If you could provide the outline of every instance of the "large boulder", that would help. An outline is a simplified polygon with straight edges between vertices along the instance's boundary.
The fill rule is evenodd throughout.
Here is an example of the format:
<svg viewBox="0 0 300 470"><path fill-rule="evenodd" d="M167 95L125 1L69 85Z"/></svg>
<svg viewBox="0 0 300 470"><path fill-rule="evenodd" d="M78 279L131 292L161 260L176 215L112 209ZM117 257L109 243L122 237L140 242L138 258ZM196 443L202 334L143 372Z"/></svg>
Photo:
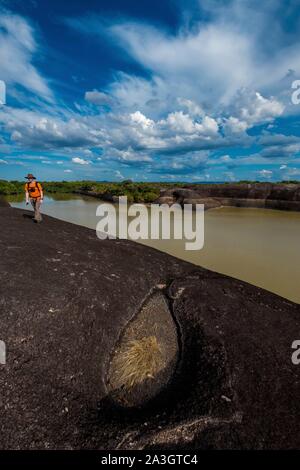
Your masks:
<svg viewBox="0 0 300 470"><path fill-rule="evenodd" d="M7 350L7 365L0 365L1 449L98 448L182 448L299 448L300 425L299 383L300 369L291 362L292 346L300 327L300 306L263 290L225 276L205 270L139 244L123 240L99 240L94 231L48 217L40 224L34 224L27 212L10 208L0 207L0 255L1 263L0 304L0 339L5 342Z"/></svg>
<svg viewBox="0 0 300 470"><path fill-rule="evenodd" d="M277 184L271 183L241 183L237 184L231 183L229 184L206 184L192 185L182 188L171 188L161 192L159 197L156 202L161 204L165 203L169 204L178 203L182 205L187 204L195 205L200 203L204 203L205 209L209 209L222 206L251 207L300 211L300 184L295 184L281 183Z"/></svg>

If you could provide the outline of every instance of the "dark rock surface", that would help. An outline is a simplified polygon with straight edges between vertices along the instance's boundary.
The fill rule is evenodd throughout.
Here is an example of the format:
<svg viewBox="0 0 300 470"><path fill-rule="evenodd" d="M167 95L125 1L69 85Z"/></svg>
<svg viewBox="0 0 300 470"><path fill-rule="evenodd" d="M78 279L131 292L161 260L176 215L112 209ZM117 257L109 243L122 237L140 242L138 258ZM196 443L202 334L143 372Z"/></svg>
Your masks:
<svg viewBox="0 0 300 470"><path fill-rule="evenodd" d="M0 367L1 448L68 449L79 448L113 449L150 448L154 449L231 448L300 448L300 368L291 363L291 344L300 334L300 307L271 293L225 276L202 269L142 245L120 240L98 240L94 231L47 217L40 226L33 223L28 213L10 208L0 207L0 253L1 273L0 296L0 337L7 345L7 364ZM167 387L142 409L123 409L115 405L107 394L106 379L110 359L122 333L153 292L159 292L167 301L178 331L180 355L176 370Z"/></svg>
<svg viewBox="0 0 300 470"><path fill-rule="evenodd" d="M187 203L196 204L205 204L205 209L209 209L224 206L251 207L298 211L300 210L300 184L268 183L243 183L235 184L232 183L228 184L212 184L190 185L184 188L173 188L162 191L160 196L156 202L161 204L164 203L169 204L176 203L183 204Z"/></svg>

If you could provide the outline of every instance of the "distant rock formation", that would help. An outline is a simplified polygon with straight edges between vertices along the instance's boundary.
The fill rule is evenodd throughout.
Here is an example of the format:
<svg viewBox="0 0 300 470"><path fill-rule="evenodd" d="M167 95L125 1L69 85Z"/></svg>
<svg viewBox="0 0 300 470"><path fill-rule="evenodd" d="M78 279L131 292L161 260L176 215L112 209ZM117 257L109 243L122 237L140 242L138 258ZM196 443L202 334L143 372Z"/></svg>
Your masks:
<svg viewBox="0 0 300 470"><path fill-rule="evenodd" d="M169 204L177 203L182 204L205 204L205 209L209 209L223 206L252 207L300 211L300 184L268 183L241 183L237 184L229 183L227 184L209 184L189 185L183 188L173 188L161 191L161 195L155 202L160 204L164 203Z"/></svg>
<svg viewBox="0 0 300 470"><path fill-rule="evenodd" d="M124 240L99 240L94 231L45 216L42 224L34 225L29 212L5 207L0 207L0 276L0 339L7 344L7 365L0 365L0 383L1 449L175 449L236 449L300 448L300 366L293 365L291 345L300 332L300 306L248 284L192 265L140 244Z"/></svg>

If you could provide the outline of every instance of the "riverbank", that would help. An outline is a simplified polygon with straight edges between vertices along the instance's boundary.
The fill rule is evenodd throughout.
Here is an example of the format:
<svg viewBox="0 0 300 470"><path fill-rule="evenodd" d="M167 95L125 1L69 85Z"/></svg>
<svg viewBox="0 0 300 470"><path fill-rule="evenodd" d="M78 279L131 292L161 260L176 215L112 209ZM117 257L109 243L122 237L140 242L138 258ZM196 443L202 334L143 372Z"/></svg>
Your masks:
<svg viewBox="0 0 300 470"><path fill-rule="evenodd" d="M233 207L247 207L294 211L300 211L300 182L267 183L255 182L200 184L168 183L137 183L130 181L125 181L118 183L84 181L64 182L42 182L46 194L71 193L89 196L111 202L118 202L119 196L127 196L128 202L169 204L177 203L181 205L186 204L204 204L206 210L213 208L228 206ZM9 182L1 180L0 185L0 194L7 195L24 193L24 183L15 181Z"/></svg>
<svg viewBox="0 0 300 470"><path fill-rule="evenodd" d="M148 247L125 240L98 240L94 231L45 216L42 225L33 224L29 212L0 206L0 246L1 268L0 338L7 345L7 361L0 374L0 407L2 432L1 449L16 449L162 449L176 446L178 450L197 449L245 449L298 448L300 444L299 368L291 362L291 346L300 327L300 306L248 284L187 263ZM160 369L142 383L143 408L127 410L126 400L142 396L129 388L125 395L112 388L115 356L122 352L123 338L138 341L150 335L155 355L155 340L164 353L170 367ZM162 324L166 326L166 333L160 336ZM148 390L152 399L147 402ZM120 399L125 401L120 409Z"/></svg>
<svg viewBox="0 0 300 470"><path fill-rule="evenodd" d="M300 183L225 183L223 184L214 184L178 185L174 187L164 188L155 187L155 191L148 192L146 197L137 193L135 195L125 188L122 194L122 189L115 192L110 190L105 192L94 190L82 189L74 191L78 194L86 195L105 200L110 202L117 203L120 195L126 195L129 202L141 202L171 205L175 203L182 205L190 204L195 208L197 204L204 204L205 210L222 207L239 207L260 208L291 211L300 211Z"/></svg>

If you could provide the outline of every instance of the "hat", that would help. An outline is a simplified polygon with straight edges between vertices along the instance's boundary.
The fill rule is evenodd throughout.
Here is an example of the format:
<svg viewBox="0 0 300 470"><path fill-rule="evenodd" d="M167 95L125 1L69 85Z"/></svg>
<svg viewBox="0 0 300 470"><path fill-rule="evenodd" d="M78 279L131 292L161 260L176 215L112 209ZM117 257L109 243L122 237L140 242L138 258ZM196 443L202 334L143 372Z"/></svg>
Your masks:
<svg viewBox="0 0 300 470"><path fill-rule="evenodd" d="M26 179L36 179L36 177L31 174L27 174L29 175L25 176Z"/></svg>

